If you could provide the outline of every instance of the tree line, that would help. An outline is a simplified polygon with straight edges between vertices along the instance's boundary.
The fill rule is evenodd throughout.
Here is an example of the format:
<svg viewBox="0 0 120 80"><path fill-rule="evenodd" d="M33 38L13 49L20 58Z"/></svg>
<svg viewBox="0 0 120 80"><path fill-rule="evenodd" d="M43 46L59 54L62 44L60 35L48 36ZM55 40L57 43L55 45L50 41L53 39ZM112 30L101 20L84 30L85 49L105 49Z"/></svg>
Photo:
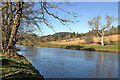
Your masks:
<svg viewBox="0 0 120 80"><path fill-rule="evenodd" d="M70 32L64 32L56 33L52 35L42 36L43 37L39 37L35 40L40 40L38 41L43 42L56 41L63 40L75 38L79 38L93 36L91 37L96 36L96 37L101 35L97 34L97 31L96 30L92 30L86 33L81 33L75 32L77 33L73 32L74 33ZM113 26L107 30L104 31L104 35L107 36L112 35L119 34L118 31L119 29L116 27ZM37 35L36 34L36 36L37 36ZM87 38L87 40L88 40L88 39Z"/></svg>

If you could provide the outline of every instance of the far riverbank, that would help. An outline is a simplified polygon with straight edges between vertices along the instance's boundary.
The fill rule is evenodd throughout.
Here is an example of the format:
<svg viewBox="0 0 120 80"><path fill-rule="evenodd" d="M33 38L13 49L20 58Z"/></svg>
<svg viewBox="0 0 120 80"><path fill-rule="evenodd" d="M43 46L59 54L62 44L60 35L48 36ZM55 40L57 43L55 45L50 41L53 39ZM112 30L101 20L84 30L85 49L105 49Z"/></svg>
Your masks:
<svg viewBox="0 0 120 80"><path fill-rule="evenodd" d="M119 48L118 47L120 43L120 42L118 42L114 43L108 44L104 46L98 45L86 45L88 44L84 45L67 45L53 44L40 44L34 46L36 47L46 47L59 48L67 49L78 50L85 50L94 51L107 52L120 52Z"/></svg>

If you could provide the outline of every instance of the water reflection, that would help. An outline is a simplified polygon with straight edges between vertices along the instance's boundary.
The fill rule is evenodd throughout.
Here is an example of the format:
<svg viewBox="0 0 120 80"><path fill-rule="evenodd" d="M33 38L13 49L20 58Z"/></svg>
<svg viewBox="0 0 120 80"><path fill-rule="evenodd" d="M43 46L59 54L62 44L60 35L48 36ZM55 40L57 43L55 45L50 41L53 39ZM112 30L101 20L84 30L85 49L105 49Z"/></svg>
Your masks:
<svg viewBox="0 0 120 80"><path fill-rule="evenodd" d="M116 53L109 53L89 51L75 50L62 49L54 48L35 47L34 47L26 47L27 50L31 50L27 52L26 51L23 55L29 59L32 60L32 64L34 65L36 69L38 69L45 78L117 78L118 76L118 54ZM34 56L29 56L32 55Z"/></svg>
<svg viewBox="0 0 120 80"><path fill-rule="evenodd" d="M119 54L115 53L117 54L112 54L110 53L109 55L103 52L102 51L99 55L98 57L97 55L97 62L96 67L97 71L96 69L97 73L96 71L97 75L97 76L101 76L102 72L103 73L105 74L101 77L105 76L103 77L109 76L107 77L117 76L118 78L118 56L117 55ZM117 74L114 73L115 70Z"/></svg>
<svg viewBox="0 0 120 80"><path fill-rule="evenodd" d="M30 52L36 53L36 51L37 51L35 47L31 46L26 46L26 49L32 51Z"/></svg>

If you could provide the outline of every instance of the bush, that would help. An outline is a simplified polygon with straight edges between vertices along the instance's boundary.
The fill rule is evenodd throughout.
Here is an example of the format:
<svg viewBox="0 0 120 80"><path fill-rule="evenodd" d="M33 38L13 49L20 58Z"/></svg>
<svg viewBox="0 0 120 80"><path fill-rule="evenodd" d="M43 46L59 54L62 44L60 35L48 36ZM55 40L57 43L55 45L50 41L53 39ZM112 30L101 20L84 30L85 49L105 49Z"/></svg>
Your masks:
<svg viewBox="0 0 120 80"><path fill-rule="evenodd" d="M94 41L93 36L87 36L84 38L85 42L89 44L90 43L94 43Z"/></svg>

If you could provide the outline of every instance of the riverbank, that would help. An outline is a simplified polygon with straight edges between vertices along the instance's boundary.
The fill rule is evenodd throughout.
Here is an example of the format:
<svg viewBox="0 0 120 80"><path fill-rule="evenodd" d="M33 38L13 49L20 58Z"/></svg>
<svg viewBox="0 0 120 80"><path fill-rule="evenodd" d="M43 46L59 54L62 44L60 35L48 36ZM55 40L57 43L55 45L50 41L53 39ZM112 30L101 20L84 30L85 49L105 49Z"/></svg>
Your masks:
<svg viewBox="0 0 120 80"><path fill-rule="evenodd" d="M30 62L28 62L28 60L24 59L26 58L20 55L18 56L20 57L14 57L6 56L2 56L2 80L44 80L42 75L40 75L38 70L34 68Z"/></svg>
<svg viewBox="0 0 120 80"><path fill-rule="evenodd" d="M66 45L52 44L42 44L34 45L37 47L46 47L59 48L67 49L78 50L85 50L94 51L107 52L120 52L120 49L118 47L120 44L120 42L118 42L114 43L108 44L104 46L98 45L86 45L88 44L84 45Z"/></svg>

